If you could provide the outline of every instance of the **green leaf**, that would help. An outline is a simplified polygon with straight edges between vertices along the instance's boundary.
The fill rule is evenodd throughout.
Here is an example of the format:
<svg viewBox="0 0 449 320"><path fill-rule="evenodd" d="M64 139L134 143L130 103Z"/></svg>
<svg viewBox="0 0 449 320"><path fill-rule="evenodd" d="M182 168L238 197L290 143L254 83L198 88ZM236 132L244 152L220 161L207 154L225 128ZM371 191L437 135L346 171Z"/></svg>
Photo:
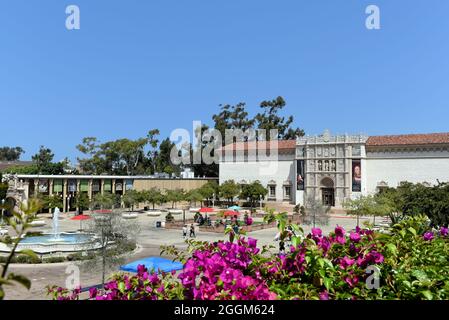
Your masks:
<svg viewBox="0 0 449 320"><path fill-rule="evenodd" d="M329 291L331 289L332 283L331 279L329 278L324 278L324 284L327 290Z"/></svg>
<svg viewBox="0 0 449 320"><path fill-rule="evenodd" d="M33 251L29 249L23 249L25 250L21 250L19 253L27 256L31 258L31 259L35 259L38 260L39 258L37 254Z"/></svg>
<svg viewBox="0 0 449 320"><path fill-rule="evenodd" d="M334 268L333 264L332 263L329 259L325 258L323 260L328 267L332 269Z"/></svg>
<svg viewBox="0 0 449 320"><path fill-rule="evenodd" d="M415 229L413 227L409 227L408 230L408 231L414 235L415 237L417 234L417 233Z"/></svg>
<svg viewBox="0 0 449 320"><path fill-rule="evenodd" d="M433 294L428 290L423 290L425 291L421 291L421 293L424 297L425 298L428 300L433 300Z"/></svg>
<svg viewBox="0 0 449 320"><path fill-rule="evenodd" d="M413 270L411 274L417 279L421 282L427 281L429 280L427 275L424 271L418 270Z"/></svg>
<svg viewBox="0 0 449 320"><path fill-rule="evenodd" d="M392 243L388 243L386 246L387 250L392 254L395 256L397 255L397 250L396 246Z"/></svg>
<svg viewBox="0 0 449 320"><path fill-rule="evenodd" d="M13 273L10 273L7 278L8 278L8 280L14 281L22 285L28 289L28 291L31 287L31 281L27 278L21 275L17 275Z"/></svg>
<svg viewBox="0 0 449 320"><path fill-rule="evenodd" d="M322 269L324 266L324 259L320 258L317 260L317 262Z"/></svg>
<svg viewBox="0 0 449 320"><path fill-rule="evenodd" d="M124 293L125 291L125 284L124 282L120 282L118 285L118 288L121 293Z"/></svg>

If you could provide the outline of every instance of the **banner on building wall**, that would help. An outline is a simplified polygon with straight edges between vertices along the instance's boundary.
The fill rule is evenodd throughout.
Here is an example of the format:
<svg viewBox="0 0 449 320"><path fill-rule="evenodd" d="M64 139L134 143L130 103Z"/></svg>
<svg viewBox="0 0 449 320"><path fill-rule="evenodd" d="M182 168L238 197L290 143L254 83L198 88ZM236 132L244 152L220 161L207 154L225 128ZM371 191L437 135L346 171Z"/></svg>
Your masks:
<svg viewBox="0 0 449 320"><path fill-rule="evenodd" d="M88 192L89 188L89 185L87 180L81 180L80 183L80 191L83 192Z"/></svg>
<svg viewBox="0 0 449 320"><path fill-rule="evenodd" d="M54 180L53 183L53 192L56 193L62 193L63 191L63 181L59 179L58 180Z"/></svg>
<svg viewBox="0 0 449 320"><path fill-rule="evenodd" d="M126 180L126 190L133 190L133 180Z"/></svg>
<svg viewBox="0 0 449 320"><path fill-rule="evenodd" d="M362 175L361 168L361 160L353 160L352 163L352 191L355 192L361 192Z"/></svg>
<svg viewBox="0 0 449 320"><path fill-rule="evenodd" d="M73 193L77 191L77 185L76 180L68 180L68 192Z"/></svg>
<svg viewBox="0 0 449 320"><path fill-rule="evenodd" d="M297 160L297 190L304 190L305 188L305 170L304 166L305 164L304 160Z"/></svg>
<svg viewBox="0 0 449 320"><path fill-rule="evenodd" d="M112 184L111 180L104 180L104 191L111 192L112 190Z"/></svg>
<svg viewBox="0 0 449 320"><path fill-rule="evenodd" d="M38 191L41 193L47 193L48 191L48 180L46 179L41 179L39 180Z"/></svg>
<svg viewBox="0 0 449 320"><path fill-rule="evenodd" d="M100 181L96 180L95 179L92 183L92 192L99 192L100 190Z"/></svg>
<svg viewBox="0 0 449 320"><path fill-rule="evenodd" d="M119 182L118 181L115 185L115 191L123 191L123 184Z"/></svg>

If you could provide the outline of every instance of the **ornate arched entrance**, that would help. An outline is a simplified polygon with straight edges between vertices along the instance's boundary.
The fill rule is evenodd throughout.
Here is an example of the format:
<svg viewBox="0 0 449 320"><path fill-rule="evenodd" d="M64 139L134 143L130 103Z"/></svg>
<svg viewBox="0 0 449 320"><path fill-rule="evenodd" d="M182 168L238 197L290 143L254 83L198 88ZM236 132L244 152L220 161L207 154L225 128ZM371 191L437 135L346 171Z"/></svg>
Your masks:
<svg viewBox="0 0 449 320"><path fill-rule="evenodd" d="M334 182L331 178L327 177L322 179L320 185L321 189L322 201L323 205L328 206L335 206L335 193Z"/></svg>

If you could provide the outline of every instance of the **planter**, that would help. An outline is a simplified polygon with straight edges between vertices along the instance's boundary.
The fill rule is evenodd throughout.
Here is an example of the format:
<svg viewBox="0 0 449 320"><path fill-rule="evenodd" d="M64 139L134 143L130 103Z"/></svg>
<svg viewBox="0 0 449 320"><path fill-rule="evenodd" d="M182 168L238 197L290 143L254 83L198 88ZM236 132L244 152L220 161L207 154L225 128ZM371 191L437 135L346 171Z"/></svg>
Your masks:
<svg viewBox="0 0 449 320"><path fill-rule="evenodd" d="M161 216L163 212L158 210L153 210L155 211L150 210L152 211L148 211L147 210L146 215L152 217L156 217Z"/></svg>
<svg viewBox="0 0 449 320"><path fill-rule="evenodd" d="M31 227L42 227L46 225L46 222L43 220L37 220L33 221L30 223Z"/></svg>
<svg viewBox="0 0 449 320"><path fill-rule="evenodd" d="M173 215L179 215L183 213L183 210L179 209L169 209L168 212Z"/></svg>
<svg viewBox="0 0 449 320"><path fill-rule="evenodd" d="M127 219L135 219L139 216L138 215L137 213L123 213L122 216L122 218Z"/></svg>

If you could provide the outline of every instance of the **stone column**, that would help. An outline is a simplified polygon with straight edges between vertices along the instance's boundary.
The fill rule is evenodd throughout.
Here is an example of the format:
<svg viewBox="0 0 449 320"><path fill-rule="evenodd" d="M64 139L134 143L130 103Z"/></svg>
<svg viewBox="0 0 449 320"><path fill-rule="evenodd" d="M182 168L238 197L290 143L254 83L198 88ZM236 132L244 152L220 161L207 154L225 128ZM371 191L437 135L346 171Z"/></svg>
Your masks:
<svg viewBox="0 0 449 320"><path fill-rule="evenodd" d="M103 196L104 192L104 179L101 179L100 182L101 193Z"/></svg>
<svg viewBox="0 0 449 320"><path fill-rule="evenodd" d="M88 194L89 200L92 200L92 188L93 180L91 179L89 179L88 184Z"/></svg>
<svg viewBox="0 0 449 320"><path fill-rule="evenodd" d="M116 180L114 179L112 179L111 185L112 183L111 190L112 194L115 194L116 190L115 189L115 184Z"/></svg>
<svg viewBox="0 0 449 320"><path fill-rule="evenodd" d="M67 179L63 179L63 209L63 213L65 213L69 211L67 207L67 182L68 183ZM67 211L66 209L67 208Z"/></svg>
<svg viewBox="0 0 449 320"><path fill-rule="evenodd" d="M49 189L49 194L50 196L53 195L53 179L49 179L49 185L48 183Z"/></svg>
<svg viewBox="0 0 449 320"><path fill-rule="evenodd" d="M37 197L39 190L39 179L34 179L34 196Z"/></svg>
<svg viewBox="0 0 449 320"><path fill-rule="evenodd" d="M77 196L81 196L80 185L80 181L78 178L76 181L76 192ZM76 208L76 209L78 213L80 209L78 205Z"/></svg>

